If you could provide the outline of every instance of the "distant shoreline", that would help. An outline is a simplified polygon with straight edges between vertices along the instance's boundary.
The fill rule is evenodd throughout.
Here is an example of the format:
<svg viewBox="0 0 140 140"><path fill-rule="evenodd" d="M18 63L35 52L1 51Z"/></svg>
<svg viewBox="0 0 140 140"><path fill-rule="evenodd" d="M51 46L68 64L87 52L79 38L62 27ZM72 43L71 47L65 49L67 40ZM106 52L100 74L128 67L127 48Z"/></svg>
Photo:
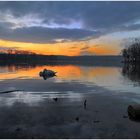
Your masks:
<svg viewBox="0 0 140 140"><path fill-rule="evenodd" d="M66 65L70 64L79 65L88 66L92 65L101 66L121 66L122 64L122 56L115 56L111 55L105 56L71 56L66 56L48 55L43 55L25 54L0 54L0 65L48 65L46 64L53 65Z"/></svg>

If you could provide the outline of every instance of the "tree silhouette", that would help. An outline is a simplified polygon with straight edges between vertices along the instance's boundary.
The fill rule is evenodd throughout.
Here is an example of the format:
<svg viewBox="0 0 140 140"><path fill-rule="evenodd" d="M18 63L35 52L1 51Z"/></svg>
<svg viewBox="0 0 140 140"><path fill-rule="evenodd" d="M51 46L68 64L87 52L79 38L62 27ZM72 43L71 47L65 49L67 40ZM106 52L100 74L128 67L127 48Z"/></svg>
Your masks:
<svg viewBox="0 0 140 140"><path fill-rule="evenodd" d="M134 42L131 43L128 47L123 49L122 51L122 55L124 58L124 62L127 63L138 63L140 60L140 40L139 39L135 39Z"/></svg>

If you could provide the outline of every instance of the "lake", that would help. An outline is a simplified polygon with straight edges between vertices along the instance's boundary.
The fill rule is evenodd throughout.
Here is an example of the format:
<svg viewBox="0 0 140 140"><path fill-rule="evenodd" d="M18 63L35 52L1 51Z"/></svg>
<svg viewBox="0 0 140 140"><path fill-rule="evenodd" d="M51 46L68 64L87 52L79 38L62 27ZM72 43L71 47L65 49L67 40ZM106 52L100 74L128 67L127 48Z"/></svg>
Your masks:
<svg viewBox="0 0 140 140"><path fill-rule="evenodd" d="M89 66L67 65L19 65L8 65L0 66L0 92L14 90L20 90L7 93L0 93L0 113L1 117L0 124L5 126L1 128L0 138L33 138L31 137L39 138L135 138L139 137L136 131L140 128L139 123L129 120L127 114L127 107L129 104L140 103L140 91L139 80L134 77L134 72L130 79L130 75L125 67L117 66ZM58 72L55 77L48 78L45 80L39 76L39 72L43 70L45 68ZM93 128L90 126L90 121L97 122L101 119L101 123L99 123L99 127ZM87 111L83 107L83 102L87 99ZM129 134L128 133L131 129L131 125L137 130ZM113 113L117 115L112 118L108 117ZM102 113L97 118L97 110ZM122 125L125 130L127 128L126 132L122 133ZM125 122L123 117L123 115L127 116ZM77 115L79 124L75 120ZM92 133L94 128L97 133ZM59 128L62 132L56 132ZM37 129L41 129L36 134ZM113 120L113 124L111 124L111 120ZM6 121L10 118L10 121ZM58 101L55 100L57 97ZM79 117L81 117L80 122Z"/></svg>

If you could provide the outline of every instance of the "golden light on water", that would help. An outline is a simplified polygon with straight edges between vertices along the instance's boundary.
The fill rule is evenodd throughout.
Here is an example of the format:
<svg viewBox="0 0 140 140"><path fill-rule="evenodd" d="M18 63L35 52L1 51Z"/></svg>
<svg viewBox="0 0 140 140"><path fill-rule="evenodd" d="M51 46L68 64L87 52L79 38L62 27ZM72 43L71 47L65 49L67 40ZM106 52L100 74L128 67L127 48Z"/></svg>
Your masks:
<svg viewBox="0 0 140 140"><path fill-rule="evenodd" d="M24 67L25 68L21 67L11 66L1 67L0 78L0 80L13 79L30 79L34 78L37 79L42 77L39 77L39 72L43 70L45 68L53 70L57 72L57 79L65 79L70 80L87 79L92 80L93 78L100 77L109 77L109 75L112 75L116 73L116 69L111 67L87 67L86 69L83 67L71 65L68 65L64 66L45 66L27 67L28 68Z"/></svg>

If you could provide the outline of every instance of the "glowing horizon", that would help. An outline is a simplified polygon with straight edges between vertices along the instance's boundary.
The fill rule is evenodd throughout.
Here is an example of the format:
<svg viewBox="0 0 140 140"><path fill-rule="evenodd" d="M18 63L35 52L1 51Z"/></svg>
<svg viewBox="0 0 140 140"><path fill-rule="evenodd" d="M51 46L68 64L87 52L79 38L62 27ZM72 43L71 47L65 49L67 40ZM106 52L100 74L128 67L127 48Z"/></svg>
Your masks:
<svg viewBox="0 0 140 140"><path fill-rule="evenodd" d="M0 46L4 46L4 48L11 49L17 48L16 49L16 50L20 50L29 51L37 54L50 55L64 55L71 56L88 55L118 55L120 51L118 46L114 44L113 43L113 47L112 44L109 44L101 42L98 46L97 43L89 43L88 41L78 41L58 43L47 44L36 43L20 42L4 40L0 40ZM99 41L98 43L99 44Z"/></svg>

